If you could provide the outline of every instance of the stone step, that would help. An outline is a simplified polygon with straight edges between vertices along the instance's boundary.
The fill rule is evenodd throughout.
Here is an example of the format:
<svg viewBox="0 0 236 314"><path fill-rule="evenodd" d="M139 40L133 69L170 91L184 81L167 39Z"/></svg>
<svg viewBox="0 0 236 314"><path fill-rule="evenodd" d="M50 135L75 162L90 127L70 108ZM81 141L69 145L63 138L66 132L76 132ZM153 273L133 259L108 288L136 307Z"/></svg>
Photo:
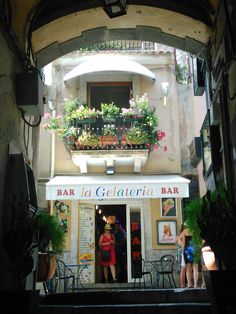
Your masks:
<svg viewBox="0 0 236 314"><path fill-rule="evenodd" d="M205 289L149 289L121 290L111 289L105 291L101 290L93 291L82 291L75 293L60 293L41 296L41 300L40 303L46 305L81 305L104 304L108 305L113 304L146 304L163 303L161 304L170 303L180 303L184 302L189 303L209 303L208 295Z"/></svg>
<svg viewBox="0 0 236 314"><path fill-rule="evenodd" d="M209 314L211 311L210 303L155 303L153 304L123 304L107 305L103 304L85 305L40 305L38 306L35 314L98 314L136 314L174 314Z"/></svg>

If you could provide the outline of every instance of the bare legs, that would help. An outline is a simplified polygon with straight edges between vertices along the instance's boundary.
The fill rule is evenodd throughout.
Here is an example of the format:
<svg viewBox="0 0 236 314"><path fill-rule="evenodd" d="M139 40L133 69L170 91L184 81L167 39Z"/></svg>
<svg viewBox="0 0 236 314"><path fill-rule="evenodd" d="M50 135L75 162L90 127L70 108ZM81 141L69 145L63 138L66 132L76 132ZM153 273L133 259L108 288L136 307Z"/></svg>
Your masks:
<svg viewBox="0 0 236 314"><path fill-rule="evenodd" d="M115 265L109 265L111 272L113 280L117 279L116 278L116 270ZM108 282L108 266L105 266L103 267L104 271L104 277L106 282Z"/></svg>
<svg viewBox="0 0 236 314"><path fill-rule="evenodd" d="M186 268L182 266L181 265L180 276L180 284L181 288L184 288L185 286L185 278Z"/></svg>
<svg viewBox="0 0 236 314"><path fill-rule="evenodd" d="M115 265L110 265L110 268L113 280L114 282L116 279L116 270Z"/></svg>
<svg viewBox="0 0 236 314"><path fill-rule="evenodd" d="M198 268L198 264L193 264L193 265L189 263L187 265L186 275L187 279L187 283L188 287L191 287L192 285L192 269L193 271L193 276L194 284L194 288L197 288L198 286L199 273Z"/></svg>
<svg viewBox="0 0 236 314"><path fill-rule="evenodd" d="M186 266L186 272L187 282L187 286L190 287L192 286L192 265L191 263L187 263Z"/></svg>
<svg viewBox="0 0 236 314"><path fill-rule="evenodd" d="M103 266L104 272L105 283L106 282L108 282L108 266Z"/></svg>
<svg viewBox="0 0 236 314"><path fill-rule="evenodd" d="M194 288L197 288L198 286L199 272L198 268L198 264L193 264L193 274L194 284Z"/></svg>

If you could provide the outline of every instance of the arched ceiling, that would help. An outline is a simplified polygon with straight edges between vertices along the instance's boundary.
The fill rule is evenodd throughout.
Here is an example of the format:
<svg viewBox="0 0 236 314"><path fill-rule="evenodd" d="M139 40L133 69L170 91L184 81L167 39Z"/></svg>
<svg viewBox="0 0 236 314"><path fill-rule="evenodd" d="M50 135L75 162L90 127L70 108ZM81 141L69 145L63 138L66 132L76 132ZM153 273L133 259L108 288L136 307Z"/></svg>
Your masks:
<svg viewBox="0 0 236 314"><path fill-rule="evenodd" d="M99 0L11 0L3 0L1 5L7 14L1 14L7 23L11 17L11 27L15 34L18 41L25 51L32 52L39 66L42 66L65 54L80 48L102 41L128 39L154 41L181 49L200 56L213 33L215 16L220 0L128 0L128 9L126 15L111 19L105 13Z"/></svg>

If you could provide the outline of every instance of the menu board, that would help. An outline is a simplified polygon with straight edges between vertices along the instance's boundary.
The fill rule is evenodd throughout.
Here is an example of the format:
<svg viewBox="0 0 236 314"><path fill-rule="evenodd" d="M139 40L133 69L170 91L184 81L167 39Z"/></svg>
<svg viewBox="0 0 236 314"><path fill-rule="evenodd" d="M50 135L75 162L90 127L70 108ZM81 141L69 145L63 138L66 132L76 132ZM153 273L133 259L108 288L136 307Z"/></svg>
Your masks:
<svg viewBox="0 0 236 314"><path fill-rule="evenodd" d="M95 283L95 210L93 205L85 204L87 205L80 205L79 218L79 263L86 266L83 272L81 277L81 281L85 283Z"/></svg>

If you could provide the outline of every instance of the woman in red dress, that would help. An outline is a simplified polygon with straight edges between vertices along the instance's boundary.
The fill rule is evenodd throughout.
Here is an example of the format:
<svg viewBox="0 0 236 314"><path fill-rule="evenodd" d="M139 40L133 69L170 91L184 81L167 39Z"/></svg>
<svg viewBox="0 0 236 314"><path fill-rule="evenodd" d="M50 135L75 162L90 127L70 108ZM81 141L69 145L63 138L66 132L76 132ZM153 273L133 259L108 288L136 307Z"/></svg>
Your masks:
<svg viewBox="0 0 236 314"><path fill-rule="evenodd" d="M98 244L99 245L101 250L110 250L111 257L109 261L102 261L100 257L100 265L102 265L104 270L104 275L106 283L108 283L108 267L110 267L111 272L113 280L113 282L117 282L116 275L116 271L115 266L116 262L115 245L115 239L114 234L110 234L112 233L110 232L112 228L110 224L106 224L105 227L105 232L100 236Z"/></svg>

